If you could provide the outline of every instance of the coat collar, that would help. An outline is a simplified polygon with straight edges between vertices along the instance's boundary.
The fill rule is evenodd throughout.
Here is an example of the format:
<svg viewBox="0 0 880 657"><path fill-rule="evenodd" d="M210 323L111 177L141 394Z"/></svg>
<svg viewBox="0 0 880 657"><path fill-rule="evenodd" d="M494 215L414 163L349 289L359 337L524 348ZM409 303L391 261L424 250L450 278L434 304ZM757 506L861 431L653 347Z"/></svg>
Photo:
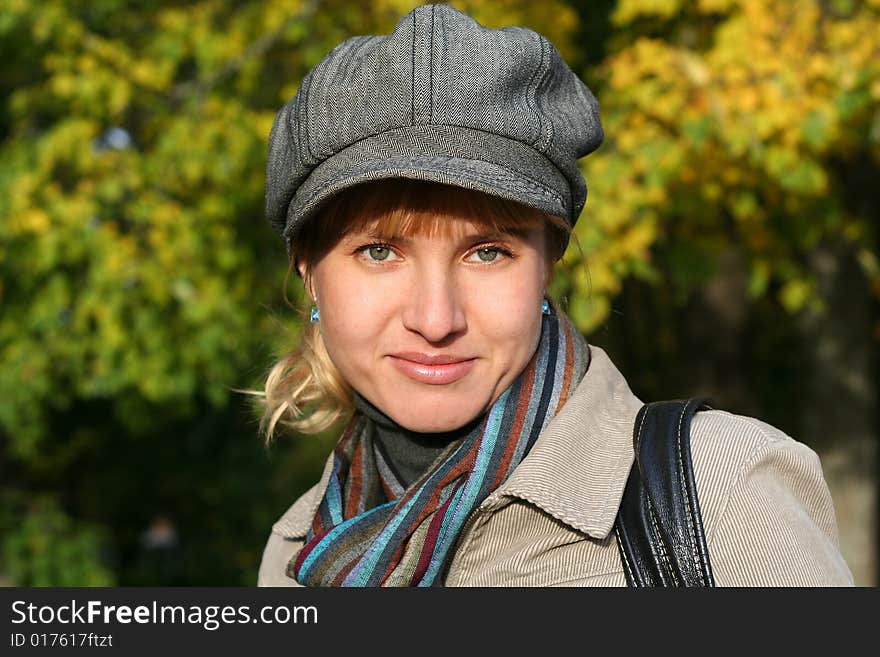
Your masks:
<svg viewBox="0 0 880 657"><path fill-rule="evenodd" d="M334 455L331 450L319 482L299 498L272 527L274 532L286 538L302 538L307 535L326 489L332 472Z"/></svg>
<svg viewBox="0 0 880 657"><path fill-rule="evenodd" d="M524 499L575 529L595 538L606 538L613 525L633 458L632 435L635 418L642 404L631 391L624 378L601 347L590 346L591 357L588 369L582 381L557 415L551 420L526 457L503 484L486 498L479 508L488 511L512 499ZM332 473L332 453L326 464L320 481L298 500L272 528L275 532L288 538L300 538L306 536Z"/></svg>
<svg viewBox="0 0 880 657"><path fill-rule="evenodd" d="M518 498L530 502L564 523L594 538L603 539L609 534L617 514L627 477L634 458L632 439L635 418L642 404L631 391L623 376L601 348L590 345L591 357L589 367L582 381L560 411L548 424L529 453L504 483L484 500L480 508L487 509L502 503L505 498Z"/></svg>

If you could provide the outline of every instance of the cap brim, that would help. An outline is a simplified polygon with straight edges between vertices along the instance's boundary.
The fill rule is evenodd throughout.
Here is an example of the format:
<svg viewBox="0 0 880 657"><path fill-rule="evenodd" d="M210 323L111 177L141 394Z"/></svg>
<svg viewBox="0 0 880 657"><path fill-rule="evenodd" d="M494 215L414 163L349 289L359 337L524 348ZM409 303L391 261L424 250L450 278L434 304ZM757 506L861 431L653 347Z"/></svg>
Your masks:
<svg viewBox="0 0 880 657"><path fill-rule="evenodd" d="M546 156L520 142L486 132L466 128L445 126L411 126L381 133L359 141L322 162L299 187L288 208L284 237L288 245L302 226L333 196L346 189L364 182L392 178L407 178L447 184L481 192L521 203L572 222L570 215L571 200L567 180Z"/></svg>

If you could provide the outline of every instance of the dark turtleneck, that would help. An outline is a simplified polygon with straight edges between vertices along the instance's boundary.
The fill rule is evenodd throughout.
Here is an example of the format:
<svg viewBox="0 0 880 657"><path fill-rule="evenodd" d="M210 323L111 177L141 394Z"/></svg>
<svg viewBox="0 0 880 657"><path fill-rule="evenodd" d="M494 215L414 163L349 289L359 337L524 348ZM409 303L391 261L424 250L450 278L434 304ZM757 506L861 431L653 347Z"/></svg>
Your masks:
<svg viewBox="0 0 880 657"><path fill-rule="evenodd" d="M420 433L407 430L395 422L360 394L354 392L354 405L357 410L373 421L376 441L386 458L389 465L405 487L408 487L426 471L452 442L467 435L482 419L482 415L464 426L449 432L437 433Z"/></svg>

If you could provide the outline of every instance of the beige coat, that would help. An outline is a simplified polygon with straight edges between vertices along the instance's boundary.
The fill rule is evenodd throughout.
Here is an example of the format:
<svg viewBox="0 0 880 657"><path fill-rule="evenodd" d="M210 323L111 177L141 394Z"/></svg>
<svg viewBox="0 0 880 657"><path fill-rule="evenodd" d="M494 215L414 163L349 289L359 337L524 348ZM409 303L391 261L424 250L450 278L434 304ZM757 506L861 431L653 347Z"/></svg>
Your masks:
<svg viewBox="0 0 880 657"><path fill-rule="evenodd" d="M568 402L540 436L530 452L501 487L495 490L472 514L463 528L445 579L445 586L625 586L624 574L612 528L633 458L632 437L634 418L642 405L605 352L594 345L588 372ZM696 483L713 571L718 586L809 586L852 585L852 576L840 553L833 505L816 453L779 430L756 419L714 410L697 413L692 423L691 438ZM300 549L328 480L332 456L319 483L299 498L273 526L257 577L259 586L299 586L284 573L287 563Z"/></svg>

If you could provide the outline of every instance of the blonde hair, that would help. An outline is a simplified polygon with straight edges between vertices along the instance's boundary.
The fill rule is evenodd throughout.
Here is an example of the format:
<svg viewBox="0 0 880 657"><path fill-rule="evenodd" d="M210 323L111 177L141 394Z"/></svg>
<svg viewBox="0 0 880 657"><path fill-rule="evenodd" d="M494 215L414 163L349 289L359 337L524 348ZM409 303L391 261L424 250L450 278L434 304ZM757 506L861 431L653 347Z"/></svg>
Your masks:
<svg viewBox="0 0 880 657"><path fill-rule="evenodd" d="M547 270L547 281L551 278L555 262L562 257L570 234L570 227L564 219L512 201L457 187L409 179L389 179L356 185L332 198L312 221L293 239L288 277L293 269L302 273L305 285L310 287L311 267L348 232L369 227L381 236L446 236L452 233L452 218L463 218L499 232L521 234L541 225L545 226ZM263 392L255 391L265 404L260 427L267 443L271 441L280 424L300 433L318 433L331 427L352 410L352 390L331 360L321 336L319 323L307 323L303 329L299 345L270 368ZM320 230L309 229L320 225Z"/></svg>

